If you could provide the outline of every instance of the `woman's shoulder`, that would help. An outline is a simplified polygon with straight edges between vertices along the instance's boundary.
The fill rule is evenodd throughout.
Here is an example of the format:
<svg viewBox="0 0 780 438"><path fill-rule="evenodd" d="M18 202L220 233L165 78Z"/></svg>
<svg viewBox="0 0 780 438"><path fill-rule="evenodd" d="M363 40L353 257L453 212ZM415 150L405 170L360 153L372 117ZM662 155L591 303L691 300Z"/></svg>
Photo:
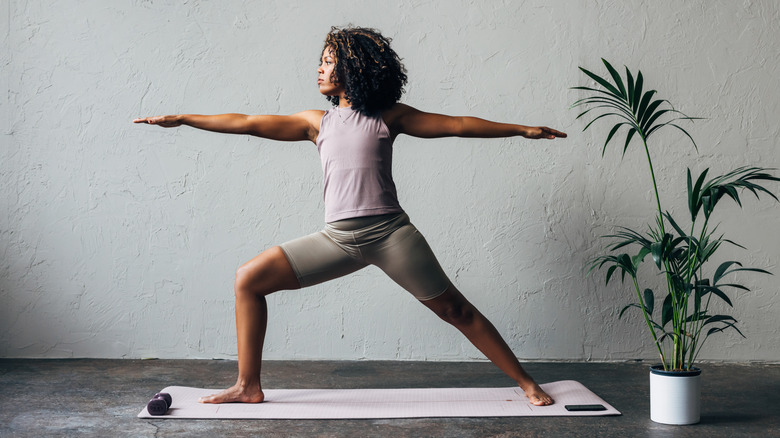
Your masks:
<svg viewBox="0 0 780 438"><path fill-rule="evenodd" d="M295 114L298 116L304 118L308 120L314 120L319 121L327 112L323 110L305 110Z"/></svg>
<svg viewBox="0 0 780 438"><path fill-rule="evenodd" d="M326 111L320 110L305 110L292 115L297 117L306 121L309 125L319 131L319 129L322 119L326 113Z"/></svg>
<svg viewBox="0 0 780 438"><path fill-rule="evenodd" d="M392 128L396 126L399 119L405 115L418 110L408 105L399 102L394 104L393 106L383 111L381 115L383 120L387 126Z"/></svg>

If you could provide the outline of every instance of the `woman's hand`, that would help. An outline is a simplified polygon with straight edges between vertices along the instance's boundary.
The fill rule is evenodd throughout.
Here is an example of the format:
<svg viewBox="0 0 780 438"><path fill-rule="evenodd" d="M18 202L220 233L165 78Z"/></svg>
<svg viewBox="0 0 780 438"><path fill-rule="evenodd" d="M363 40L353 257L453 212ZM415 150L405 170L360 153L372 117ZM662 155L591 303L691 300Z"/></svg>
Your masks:
<svg viewBox="0 0 780 438"><path fill-rule="evenodd" d="M183 123L181 115L167 115L165 116L160 116L140 118L134 119L132 123L144 123L156 125L167 128L180 126Z"/></svg>
<svg viewBox="0 0 780 438"><path fill-rule="evenodd" d="M526 138L533 139L545 139L566 138L567 134L564 133L551 128L542 126L543 127L527 127L524 133L520 135Z"/></svg>

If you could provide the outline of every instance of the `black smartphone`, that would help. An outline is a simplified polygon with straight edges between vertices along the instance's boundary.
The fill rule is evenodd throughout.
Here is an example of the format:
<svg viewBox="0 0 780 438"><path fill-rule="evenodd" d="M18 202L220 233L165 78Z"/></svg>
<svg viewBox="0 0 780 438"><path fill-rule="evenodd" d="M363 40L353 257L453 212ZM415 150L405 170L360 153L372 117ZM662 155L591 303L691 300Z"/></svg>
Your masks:
<svg viewBox="0 0 780 438"><path fill-rule="evenodd" d="M565 405L565 409L568 411L601 411L606 410L606 407L600 404L589 404L585 405Z"/></svg>

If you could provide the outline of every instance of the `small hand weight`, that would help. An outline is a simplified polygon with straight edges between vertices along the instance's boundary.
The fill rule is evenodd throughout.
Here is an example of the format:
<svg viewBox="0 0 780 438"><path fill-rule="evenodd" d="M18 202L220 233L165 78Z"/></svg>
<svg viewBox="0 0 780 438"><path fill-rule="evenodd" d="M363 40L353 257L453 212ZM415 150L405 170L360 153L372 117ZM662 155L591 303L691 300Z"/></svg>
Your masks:
<svg viewBox="0 0 780 438"><path fill-rule="evenodd" d="M169 409L172 403L172 397L167 393L158 393L152 398L158 398L162 397L166 402Z"/></svg>
<svg viewBox="0 0 780 438"><path fill-rule="evenodd" d="M147 403L147 410L150 415L157 416L165 415L167 411L172 403L172 399L170 395L166 393L158 393Z"/></svg>

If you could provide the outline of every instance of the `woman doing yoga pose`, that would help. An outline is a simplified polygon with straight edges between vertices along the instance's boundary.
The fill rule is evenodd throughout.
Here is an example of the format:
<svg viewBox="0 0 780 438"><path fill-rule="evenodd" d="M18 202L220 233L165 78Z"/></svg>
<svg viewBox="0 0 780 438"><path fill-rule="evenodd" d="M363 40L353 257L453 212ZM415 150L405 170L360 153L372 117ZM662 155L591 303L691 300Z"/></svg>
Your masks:
<svg viewBox="0 0 780 438"><path fill-rule="evenodd" d="M334 29L327 35L318 70L318 89L335 106L327 111L311 110L289 115L258 115L226 114L209 116L188 114L140 118L133 121L169 128L184 125L216 132L252 135L280 141L310 141L318 147L324 174L325 230L267 249L238 269L234 283L238 357L238 377L235 385L217 394L200 399L204 403L245 402L256 403L264 400L261 382L261 360L267 321L266 296L277 291L299 289L349 274L371 264L378 267L442 319L460 330L486 357L517 382L533 405L548 405L554 402L524 370L496 329L450 282L424 238L411 223L398 202L392 171L392 143L401 134L424 138L456 136L486 138L518 136L533 139L553 139L567 135L554 129L493 122L473 117L459 117L423 112L399 102L407 77L399 57L390 47L389 40L373 29L357 28Z"/></svg>

